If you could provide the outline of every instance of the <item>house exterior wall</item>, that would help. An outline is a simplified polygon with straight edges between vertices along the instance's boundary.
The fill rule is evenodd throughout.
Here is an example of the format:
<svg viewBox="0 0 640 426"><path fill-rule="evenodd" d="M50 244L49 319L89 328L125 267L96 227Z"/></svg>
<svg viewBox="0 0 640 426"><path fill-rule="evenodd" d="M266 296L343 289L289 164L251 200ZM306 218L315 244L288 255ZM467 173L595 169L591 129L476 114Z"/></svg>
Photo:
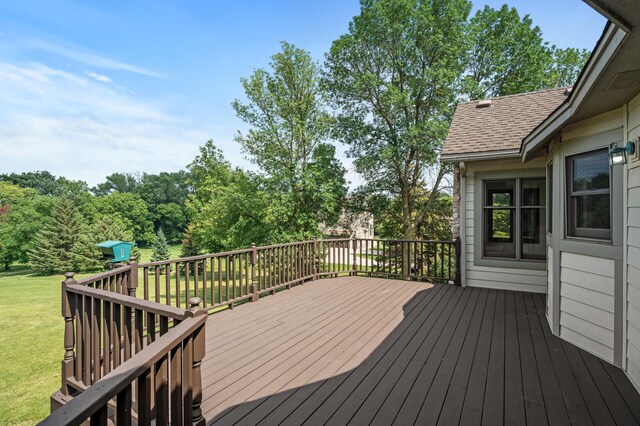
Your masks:
<svg viewBox="0 0 640 426"><path fill-rule="evenodd" d="M482 223L481 219L482 205L482 179L492 179L526 177L545 177L545 159L539 159L524 164L518 159L508 160L478 161L466 163L466 174L463 180L464 192L461 197L465 207L462 216L464 223L463 241L464 247L464 262L463 281L466 286L492 288L541 293L545 293L547 289L546 276L546 264L542 262L534 262L503 260L490 260L482 259Z"/></svg>
<svg viewBox="0 0 640 426"><path fill-rule="evenodd" d="M619 166L611 169L612 233L610 242L567 236L566 221L567 174L566 157L573 155L607 147L613 142L623 143L623 110L620 108L574 125L566 127L550 147L547 159L552 165L553 173L552 192L553 230L548 230L547 241L550 256L548 274L548 319L554 333L568 341L616 365L622 365L623 323L622 295L623 227L622 209L623 203L623 173Z"/></svg>
<svg viewBox="0 0 640 426"><path fill-rule="evenodd" d="M624 269L626 281L625 308L625 354L624 365L629 377L640 392L640 161L630 161L627 166L626 205L626 231L625 262ZM640 94L626 106L627 114L626 118L627 140L632 140L640 136Z"/></svg>

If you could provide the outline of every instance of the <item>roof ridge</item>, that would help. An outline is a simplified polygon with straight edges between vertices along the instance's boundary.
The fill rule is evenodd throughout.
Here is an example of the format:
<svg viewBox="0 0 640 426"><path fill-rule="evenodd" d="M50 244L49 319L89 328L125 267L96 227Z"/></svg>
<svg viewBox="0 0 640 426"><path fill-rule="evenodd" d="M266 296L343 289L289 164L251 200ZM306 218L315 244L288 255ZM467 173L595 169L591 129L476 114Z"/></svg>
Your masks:
<svg viewBox="0 0 640 426"><path fill-rule="evenodd" d="M498 96L480 99L476 99L463 102L458 103L460 104L465 104L476 103L485 100L499 100L507 98L522 96L542 93L547 92L565 90L570 89L574 86L567 86L565 87L551 88L543 89L535 91L525 92L515 94Z"/></svg>

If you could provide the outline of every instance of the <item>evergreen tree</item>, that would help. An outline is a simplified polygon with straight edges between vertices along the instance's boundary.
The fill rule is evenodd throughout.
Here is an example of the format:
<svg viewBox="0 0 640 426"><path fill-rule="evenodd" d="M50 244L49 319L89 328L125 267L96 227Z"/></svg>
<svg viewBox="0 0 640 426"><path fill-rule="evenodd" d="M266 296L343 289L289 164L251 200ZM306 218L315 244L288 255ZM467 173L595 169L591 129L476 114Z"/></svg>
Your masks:
<svg viewBox="0 0 640 426"><path fill-rule="evenodd" d="M83 269L85 265L79 263L79 258L76 253L78 243L86 232L80 213L71 200L65 197L60 199L56 206L52 217L35 236L33 246L28 253L29 263L36 272L43 274L60 274L70 271L78 271Z"/></svg>
<svg viewBox="0 0 640 426"><path fill-rule="evenodd" d="M200 254L200 250L198 245L194 237L194 226L190 224L185 232L182 244L181 257L189 257L196 256Z"/></svg>
<svg viewBox="0 0 640 426"><path fill-rule="evenodd" d="M157 232L152 246L152 250L151 261L155 261L168 260L170 257L170 249L166 238L162 228L159 228L158 232Z"/></svg>

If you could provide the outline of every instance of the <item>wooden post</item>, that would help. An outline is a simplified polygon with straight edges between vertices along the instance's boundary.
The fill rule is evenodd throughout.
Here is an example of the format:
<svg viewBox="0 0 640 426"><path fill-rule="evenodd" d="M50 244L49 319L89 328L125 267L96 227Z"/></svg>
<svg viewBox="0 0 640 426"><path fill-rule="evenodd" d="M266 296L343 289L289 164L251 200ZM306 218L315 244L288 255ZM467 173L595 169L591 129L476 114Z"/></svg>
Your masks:
<svg viewBox="0 0 640 426"><path fill-rule="evenodd" d="M454 285L460 286L462 285L461 278L461 267L460 263L461 255L461 247L462 247L460 238L457 238L454 243L455 255L455 266Z"/></svg>
<svg viewBox="0 0 640 426"><path fill-rule="evenodd" d="M67 272L65 275L65 280L62 281L62 296L61 311L65 322L64 329L64 344L65 352L62 364L62 376L61 393L64 395L69 395L69 391L67 383L68 378L75 376L74 368L75 362L75 356L74 349L75 345L74 330L75 309L72 300L67 291L67 286L77 285L77 281L73 278L75 274L74 272Z"/></svg>
<svg viewBox="0 0 640 426"><path fill-rule="evenodd" d="M357 276L357 255L356 257L357 250L356 246L357 240L355 236L351 239L352 246L352 250L353 262L352 261L353 268L352 273L349 275L356 276Z"/></svg>
<svg viewBox="0 0 640 426"><path fill-rule="evenodd" d="M252 251L251 256L251 282L250 291L252 295L251 301L254 302L258 301L259 299L258 285L256 272L257 254L257 249L255 243L252 243L251 246Z"/></svg>
<svg viewBox="0 0 640 426"><path fill-rule="evenodd" d="M316 237L314 237L313 242L311 260L312 258L312 272L313 276L312 281L314 281L318 280L317 261L319 260L317 259L318 253L318 242Z"/></svg>
<svg viewBox="0 0 640 426"><path fill-rule="evenodd" d="M129 276L128 285L128 295L132 297L136 297L136 293L138 284L138 264L137 260L135 256L130 256L130 264L131 268Z"/></svg>
<svg viewBox="0 0 640 426"><path fill-rule="evenodd" d="M205 426L205 420L202 414L201 404L202 400L202 385L201 364L206 352L205 341L206 322L194 334L192 346L193 350L192 363L192 422L193 426ZM190 306L189 310L194 313L194 316L205 316L206 321L206 311L200 306L202 302L199 297L194 297L188 300Z"/></svg>

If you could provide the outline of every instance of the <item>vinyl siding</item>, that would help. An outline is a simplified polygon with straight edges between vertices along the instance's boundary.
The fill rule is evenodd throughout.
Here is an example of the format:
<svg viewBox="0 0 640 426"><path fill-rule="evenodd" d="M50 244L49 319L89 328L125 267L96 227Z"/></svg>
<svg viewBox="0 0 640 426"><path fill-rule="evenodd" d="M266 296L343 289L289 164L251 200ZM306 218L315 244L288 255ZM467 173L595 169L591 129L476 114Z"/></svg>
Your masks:
<svg viewBox="0 0 640 426"><path fill-rule="evenodd" d="M560 336L572 343L613 363L614 349L614 261L585 255L563 252L561 256L560 279Z"/></svg>
<svg viewBox="0 0 640 426"><path fill-rule="evenodd" d="M518 178L517 169L540 169L540 176L545 176L545 165L544 160L538 160L523 164L518 160L495 161L467 163L467 172L465 194L465 245L466 263L465 282L467 286L542 293L546 293L547 287L547 275L546 270L534 270L518 266L527 262L515 262L512 268L476 265L475 260L475 250L474 245L476 236L480 237L480 232L475 232L475 224L481 222L476 219L476 203L481 203L481 200L476 200L475 178L477 173L483 173L483 178L487 177L487 173L514 170L513 174L508 174L509 178ZM507 178L503 175L499 175L495 178Z"/></svg>
<svg viewBox="0 0 640 426"><path fill-rule="evenodd" d="M628 163L627 186L627 231L626 274L627 278L626 299L626 367L627 373L636 388L640 390L640 161L633 161ZM628 131L628 141L640 136L640 95L629 103L627 127Z"/></svg>

